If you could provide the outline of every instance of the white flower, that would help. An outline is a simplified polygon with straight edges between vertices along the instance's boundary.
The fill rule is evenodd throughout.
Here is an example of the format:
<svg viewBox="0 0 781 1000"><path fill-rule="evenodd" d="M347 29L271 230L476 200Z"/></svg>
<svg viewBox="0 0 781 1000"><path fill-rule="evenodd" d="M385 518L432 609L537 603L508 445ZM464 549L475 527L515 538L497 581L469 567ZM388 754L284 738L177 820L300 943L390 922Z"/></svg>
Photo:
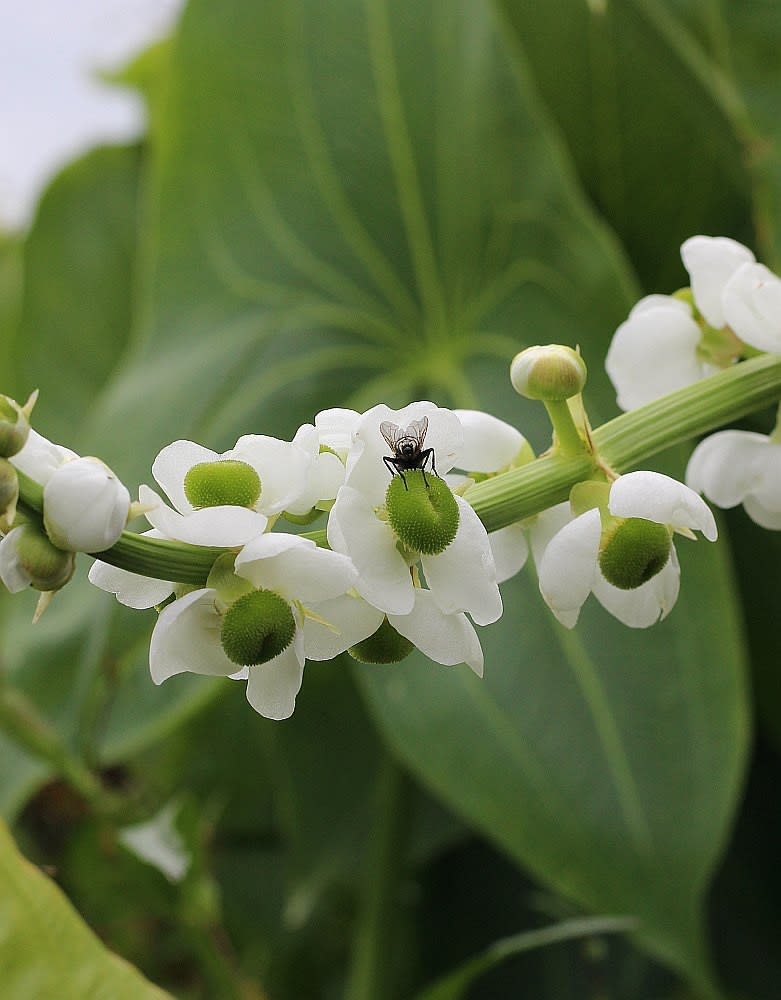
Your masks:
<svg viewBox="0 0 781 1000"><path fill-rule="evenodd" d="M315 416L315 426L318 432L320 443L334 451L344 460L354 443L355 435L361 420L361 414L354 410L343 408L331 408L320 412Z"/></svg>
<svg viewBox="0 0 781 1000"><path fill-rule="evenodd" d="M328 524L328 539L332 549L350 556L360 574L356 587L369 603L390 615L408 615L415 605L415 590L409 564L398 548L396 536L382 512L389 476L381 458L390 452L380 432L380 422L389 421L403 427L424 416L428 417L428 429L424 444L434 449L434 462L441 477L452 468L462 445L462 428L454 412L421 401L396 412L383 405L374 407L363 416L355 435L355 442L347 460L347 478L330 513ZM421 555L420 560L427 584L438 607L445 614L467 612L481 626L497 620L501 616L502 605L497 583L495 564L485 529L470 505L456 495L455 500L459 510L459 522L454 540L437 555Z"/></svg>
<svg viewBox="0 0 781 1000"><path fill-rule="evenodd" d="M755 260L754 254L747 248L736 241L726 237L713 237L698 235L687 239L681 246L682 260L690 276L692 293L697 307L711 327L719 329L729 322L725 317L723 298L724 289L731 278L740 267Z"/></svg>
<svg viewBox="0 0 781 1000"><path fill-rule="evenodd" d="M345 477L345 468L342 460L331 451L321 451L322 439L317 427L307 423L299 428L291 444L298 448L307 456L308 462L304 487L298 497L286 504L285 511L295 515L306 515L318 502L334 500Z"/></svg>
<svg viewBox="0 0 781 1000"><path fill-rule="evenodd" d="M108 549L118 540L127 523L130 507L130 497L127 489L104 463L97 458L85 457L65 461L49 475L43 490L43 517L47 533L57 547L68 551L99 552Z"/></svg>
<svg viewBox="0 0 781 1000"><path fill-rule="evenodd" d="M184 484L187 473L198 464L216 462L233 454L221 455L193 442L181 439L163 448L154 461L152 471L155 479L165 492L174 507L169 507L156 492L142 484L139 489L139 501L144 506L146 519L164 537L194 544L228 547L239 546L266 529L268 519L265 513L231 504L224 504L196 509L187 498ZM299 486L302 490L306 476L302 472ZM261 494L264 487L262 474L256 469L261 478ZM302 468L306 460L302 457Z"/></svg>
<svg viewBox="0 0 781 1000"><path fill-rule="evenodd" d="M88 578L93 585L116 596L119 603L134 609L148 609L159 605L175 592L175 582L159 580L128 571L96 559L90 568ZM141 534L147 537L157 538L164 537L155 528Z"/></svg>
<svg viewBox="0 0 781 1000"><path fill-rule="evenodd" d="M34 481L44 486L53 472L69 459L74 459L79 457L76 453L65 447L52 443L31 428L26 442L23 448L9 459L14 466Z"/></svg>
<svg viewBox="0 0 781 1000"><path fill-rule="evenodd" d="M352 607L342 602L339 622L331 622L326 615L334 609L333 601L344 596L355 582L357 572L346 557L315 546L313 541L298 536L273 533L256 537L236 557L236 573L258 588L275 593L289 606L295 625L294 637L279 654L265 662L241 669L226 654L221 643L222 620L226 611L215 589L204 588L191 592L163 609L153 631L150 647L150 667L153 680L158 684L172 675L185 672L247 679L247 699L259 713L270 719L284 719L292 714L302 680L305 657L316 659L333 656L372 633L376 616L367 617L357 610L360 603L356 598Z"/></svg>
<svg viewBox="0 0 781 1000"><path fill-rule="evenodd" d="M641 406L666 394L694 383L717 369L702 361L697 353L702 331L694 319L690 307L683 301L667 295L649 295L639 301L631 311L628 318L615 332L606 356L605 368L617 392L617 406L626 411Z"/></svg>
<svg viewBox="0 0 781 1000"><path fill-rule="evenodd" d="M703 494L720 507L730 508L742 503L749 517L762 527L773 530L781 530L781 444L762 434L736 430L726 430L707 437L695 448L686 470L686 481L691 488Z"/></svg>
<svg viewBox="0 0 781 1000"><path fill-rule="evenodd" d="M781 354L781 279L762 264L748 263L737 269L724 288L722 299L725 319L733 331L742 341L758 350Z"/></svg>
<svg viewBox="0 0 781 1000"><path fill-rule="evenodd" d="M582 605L591 592L607 610L626 625L639 628L647 627L666 616L675 604L679 587L680 568L674 546L670 543L669 559L662 569L644 584L631 590L620 589L606 580L599 566L602 525L600 511L595 508L573 519L553 535L539 558L538 567L540 591L557 619L569 629L576 625ZM693 529L700 530L710 541L715 540L717 532L712 513L698 495L684 485L666 476L651 472L634 472L621 477L613 483L609 493L608 510L615 517L644 519L690 535ZM556 520L562 511L556 507L552 520Z"/></svg>

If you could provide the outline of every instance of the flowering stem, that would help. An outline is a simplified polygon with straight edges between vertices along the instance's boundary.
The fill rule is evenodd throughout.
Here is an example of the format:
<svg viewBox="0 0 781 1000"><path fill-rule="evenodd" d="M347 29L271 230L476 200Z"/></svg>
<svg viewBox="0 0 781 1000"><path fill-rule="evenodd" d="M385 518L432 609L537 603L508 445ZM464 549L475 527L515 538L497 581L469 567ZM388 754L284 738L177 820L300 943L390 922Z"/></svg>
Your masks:
<svg viewBox="0 0 781 1000"><path fill-rule="evenodd" d="M585 443L578 431L573 418L572 413L566 400L546 400L544 404L553 428L558 452L565 457L573 457L583 454L586 449Z"/></svg>
<svg viewBox="0 0 781 1000"><path fill-rule="evenodd" d="M601 461L620 471L626 471L658 452L773 403L781 397L781 355L765 354L745 361L612 420L591 432L596 455L589 454L569 414L574 440L559 417L553 422L561 447L524 466L474 485L465 496L490 531L529 517L567 498L573 484L594 474ZM105 562L148 577L203 586L213 563L223 549L150 538L126 530L113 548L97 555ZM20 472L20 511L38 518L42 509L42 488ZM322 544L324 532L317 531L306 534Z"/></svg>

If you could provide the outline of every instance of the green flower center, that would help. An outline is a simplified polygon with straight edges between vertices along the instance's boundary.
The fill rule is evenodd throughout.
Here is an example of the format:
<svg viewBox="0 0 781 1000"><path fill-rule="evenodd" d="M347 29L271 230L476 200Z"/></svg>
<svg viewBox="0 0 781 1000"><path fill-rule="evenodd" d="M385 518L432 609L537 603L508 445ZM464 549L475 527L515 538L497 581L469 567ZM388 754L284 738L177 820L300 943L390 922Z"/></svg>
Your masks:
<svg viewBox="0 0 781 1000"><path fill-rule="evenodd" d="M364 663L383 664L400 662L415 648L413 643L398 632L385 618L375 633L348 649L348 653L355 659Z"/></svg>
<svg viewBox="0 0 781 1000"><path fill-rule="evenodd" d="M451 490L443 480L431 474L426 474L421 470L409 470L392 478L386 493L386 508L389 523L406 549L429 555L441 553L454 540L459 522L459 509Z"/></svg>
<svg viewBox="0 0 781 1000"><path fill-rule="evenodd" d="M669 560L671 546L670 531L665 525L640 518L618 519L617 525L603 539L598 565L608 582L623 590L636 589L651 579L662 570Z"/></svg>
<svg viewBox="0 0 781 1000"><path fill-rule="evenodd" d="M239 666L249 666L266 662L276 657L288 647L294 638L296 625L290 605L277 593L267 590L255 590L238 598L227 610L222 621L221 642L226 656Z"/></svg>
<svg viewBox="0 0 781 1000"><path fill-rule="evenodd" d="M194 508L201 508L228 505L252 508L259 498L261 491L261 480L256 470L246 462L230 459L199 463L190 468L184 477L184 491L187 498Z"/></svg>

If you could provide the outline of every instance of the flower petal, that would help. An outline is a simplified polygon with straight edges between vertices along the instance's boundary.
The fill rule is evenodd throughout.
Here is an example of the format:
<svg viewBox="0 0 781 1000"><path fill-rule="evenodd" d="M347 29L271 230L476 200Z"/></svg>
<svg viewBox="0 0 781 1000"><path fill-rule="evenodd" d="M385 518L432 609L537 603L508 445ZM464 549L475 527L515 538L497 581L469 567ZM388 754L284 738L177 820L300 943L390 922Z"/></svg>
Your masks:
<svg viewBox="0 0 781 1000"><path fill-rule="evenodd" d="M304 667L304 644L303 631L298 627L293 641L283 652L273 659L265 663L250 666L246 692L247 700L258 713L267 718L274 720L282 720L288 718L293 714L296 697L301 687Z"/></svg>
<svg viewBox="0 0 781 1000"><path fill-rule="evenodd" d="M721 328L725 323L722 294L727 283L736 270L745 263L754 261L754 254L743 245L727 237L711 237L699 235L686 240L681 247L681 257L690 276L692 292L698 308L712 327Z"/></svg>
<svg viewBox="0 0 781 1000"><path fill-rule="evenodd" d="M580 609L591 591L596 578L598 553L601 536L601 520L599 510L592 509L569 522L548 543L538 567L540 592L556 617L565 627L572 628L577 622Z"/></svg>
<svg viewBox="0 0 781 1000"><path fill-rule="evenodd" d="M501 596L498 587L496 569L486 529L471 506L462 497L454 496L459 509L459 523L455 538L443 552L436 555L423 555L421 559L428 586L439 608L446 614L467 611L478 625L487 625L499 619L503 609Z"/></svg>
<svg viewBox="0 0 781 1000"><path fill-rule="evenodd" d="M159 452L152 465L152 474L159 486L163 489L173 506L182 514L190 514L194 509L186 497L184 490L184 480L186 475L193 466L200 463L217 461L220 456L215 452L189 440L178 440L165 447Z"/></svg>
<svg viewBox="0 0 781 1000"><path fill-rule="evenodd" d="M474 410L457 409L453 411L458 418L463 428L463 442L456 461L458 467L467 471L487 473L495 472L511 464L518 456L526 441L523 435L513 426L485 412Z"/></svg>
<svg viewBox="0 0 781 1000"><path fill-rule="evenodd" d="M249 509L232 505L224 505L199 509L187 515L181 514L166 505L155 491L142 484L139 488L139 501L150 508L145 513L145 517L161 534L167 538L204 546L233 547L242 545L265 531L269 520L265 515Z"/></svg>
<svg viewBox="0 0 781 1000"><path fill-rule="evenodd" d="M680 580L680 569L675 549L672 545L669 560L662 570L644 584L634 590L622 590L610 584L598 569L593 589L593 593L607 611L624 624L634 628L646 628L667 616L674 606L678 596Z"/></svg>
<svg viewBox="0 0 781 1000"><path fill-rule="evenodd" d="M776 353L781 352L781 279L763 265L754 263L744 265L737 270L726 285L723 295L723 307L726 321L741 340L758 350Z"/></svg>
<svg viewBox="0 0 781 1000"><path fill-rule="evenodd" d="M232 449L221 457L243 461L254 467L261 479L261 492L256 508L266 514L278 513L294 505L306 490L311 458L304 449L292 443L264 435L243 435Z"/></svg>
<svg viewBox="0 0 781 1000"><path fill-rule="evenodd" d="M387 613L406 614L411 610L414 600L414 591L408 565L398 550L393 532L388 523L379 519L368 499L356 490L344 485L340 490L335 504L330 513L327 530L329 543L333 549L350 556L360 576L355 586L368 602Z"/></svg>
<svg viewBox="0 0 781 1000"><path fill-rule="evenodd" d="M687 305L674 298L655 295L640 301L631 312L627 320L618 327L612 339L605 361L605 368L617 392L617 404L624 410L630 410L698 381L705 375L706 371L696 352L702 333Z"/></svg>
<svg viewBox="0 0 781 1000"><path fill-rule="evenodd" d="M714 541L718 534L713 514L700 496L687 486L668 476L658 473L646 471L637 471L619 477L611 486L608 503L611 514L623 517L637 517L668 525L676 529L696 529L701 531L708 540Z"/></svg>
<svg viewBox="0 0 781 1000"><path fill-rule="evenodd" d="M573 520L572 508L569 501L564 501L539 513L531 523L529 532L531 548L535 566L539 569L545 550L552 539L564 526Z"/></svg>
<svg viewBox="0 0 781 1000"><path fill-rule="evenodd" d="M221 620L215 608L215 591L208 587L190 593L166 606L159 615L151 636L149 657L152 680L157 684L176 674L187 672L206 675L228 676L236 671L237 665L227 658L223 650L220 639Z"/></svg>
<svg viewBox="0 0 781 1000"><path fill-rule="evenodd" d="M78 458L76 453L65 447L55 444L30 428L27 440L23 448L9 459L12 465L39 484L44 486L51 475L65 460Z"/></svg>
<svg viewBox="0 0 781 1000"><path fill-rule="evenodd" d="M315 418L315 426L318 432L320 443L332 449L344 458L347 454L354 442L354 436L360 422L361 414L353 410L342 408L332 408L319 412Z"/></svg>
<svg viewBox="0 0 781 1000"><path fill-rule="evenodd" d="M444 665L467 664L479 677L483 677L483 654L476 631L463 613L446 614L441 611L430 591L416 589L414 606L411 612L405 615L389 615L388 620L399 633L414 643L418 649L431 659Z"/></svg>
<svg viewBox="0 0 781 1000"><path fill-rule="evenodd" d="M312 609L327 625L313 618L304 616L304 632L305 654L308 659L319 661L331 659L374 633L383 621L384 613L361 598L347 595L343 595L327 601L320 602Z"/></svg>
<svg viewBox="0 0 781 1000"><path fill-rule="evenodd" d="M350 559L343 554L319 547L310 539L282 533L270 533L258 536L246 544L235 560L236 574L248 580L255 586L275 591L290 599L307 603L320 601L341 595L357 582L358 573Z"/></svg>
<svg viewBox="0 0 781 1000"><path fill-rule="evenodd" d="M496 569L496 575L497 583L501 583L517 574L523 567L528 557L529 548L524 527L518 522L487 534Z"/></svg>
<svg viewBox="0 0 781 1000"><path fill-rule="evenodd" d="M118 602L133 609L147 609L160 604L175 591L173 582L150 578L112 566L99 560L95 560L89 571L88 578L93 585L116 596Z"/></svg>
<svg viewBox="0 0 781 1000"><path fill-rule="evenodd" d="M694 450L688 464L685 477L688 485L697 492L701 493L722 508L731 508L742 502L755 488L761 476L766 461L772 462L768 436L757 433L735 430L728 430L713 434L701 441ZM776 461L781 467L781 445L771 445L777 457Z"/></svg>

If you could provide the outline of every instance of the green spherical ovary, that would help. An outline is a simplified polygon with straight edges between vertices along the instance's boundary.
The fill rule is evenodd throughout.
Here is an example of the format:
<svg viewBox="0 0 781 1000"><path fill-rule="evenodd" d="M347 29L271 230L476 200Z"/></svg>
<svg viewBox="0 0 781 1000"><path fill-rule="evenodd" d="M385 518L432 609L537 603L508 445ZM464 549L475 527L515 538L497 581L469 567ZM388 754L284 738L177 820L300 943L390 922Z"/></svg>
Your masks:
<svg viewBox="0 0 781 1000"><path fill-rule="evenodd" d="M392 478L386 494L386 506L389 523L406 549L428 555L438 554L445 550L455 537L459 521L459 508L451 491L444 480L430 473L424 474L422 470L409 470Z"/></svg>
<svg viewBox="0 0 781 1000"><path fill-rule="evenodd" d="M621 521L603 544L599 557L600 568L607 581L622 590L632 590L641 586L661 571L669 560L671 544L669 529L665 525L640 518L629 518Z"/></svg>
<svg viewBox="0 0 781 1000"><path fill-rule="evenodd" d="M276 592L265 590L256 590L237 599L228 609L223 619L221 637L224 652L230 660L240 666L248 666L266 662L277 656L289 646L295 636L296 624L290 605Z"/></svg>
<svg viewBox="0 0 781 1000"><path fill-rule="evenodd" d="M253 467L242 461L225 459L219 461L198 463L190 468L184 477L184 491L188 500L196 509L200 508L229 505L252 508L259 498L261 490L261 479Z"/></svg>
<svg viewBox="0 0 781 1000"><path fill-rule="evenodd" d="M383 664L400 662L415 648L413 643L398 632L385 618L375 633L348 649L348 653L355 659L364 663Z"/></svg>
<svg viewBox="0 0 781 1000"><path fill-rule="evenodd" d="M23 526L17 542L17 552L20 564L31 580L30 584L34 589L44 592L57 590L64 586L72 577L75 567L75 557L73 553L62 550L53 545L47 536L40 532L31 523Z"/></svg>

